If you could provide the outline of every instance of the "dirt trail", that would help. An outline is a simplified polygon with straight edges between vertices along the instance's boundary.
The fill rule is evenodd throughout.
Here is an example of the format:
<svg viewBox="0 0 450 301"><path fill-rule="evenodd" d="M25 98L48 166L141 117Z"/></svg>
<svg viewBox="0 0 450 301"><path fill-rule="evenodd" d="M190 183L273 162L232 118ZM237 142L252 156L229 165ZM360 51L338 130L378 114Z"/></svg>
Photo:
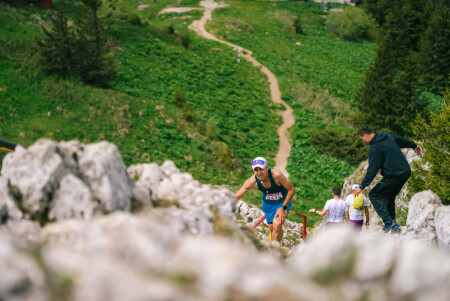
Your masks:
<svg viewBox="0 0 450 301"><path fill-rule="evenodd" d="M282 115L283 124L278 128L277 132L279 136L280 144L275 160L276 164L275 168L283 172L288 178L289 174L286 170L287 160L292 149L287 136L288 130L294 123L293 109L282 100L277 79L269 69L259 63L256 59L252 57L252 53L251 51L226 41L219 39L205 30L205 25L207 21L211 19L212 11L216 8L228 6L221 3L217 3L212 0L206 0L199 3L204 9L204 14L202 18L193 22L189 27L189 28L205 38L216 41L229 46L236 50L236 51L241 50L242 55L246 60L250 62L255 66L260 68L263 73L267 76L270 84L270 89L272 101L278 104L282 104L286 109L278 114Z"/></svg>

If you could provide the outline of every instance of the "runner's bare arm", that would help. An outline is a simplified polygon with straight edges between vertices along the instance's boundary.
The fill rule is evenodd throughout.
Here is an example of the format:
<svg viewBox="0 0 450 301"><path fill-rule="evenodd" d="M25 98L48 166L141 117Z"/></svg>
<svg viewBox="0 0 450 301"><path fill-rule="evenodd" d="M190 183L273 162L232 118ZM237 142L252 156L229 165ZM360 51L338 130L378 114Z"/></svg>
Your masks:
<svg viewBox="0 0 450 301"><path fill-rule="evenodd" d="M292 199L295 194L295 189L293 185L292 184L282 172L277 170L272 170L272 175L277 185L281 185L287 189L288 193L285 200L283 204L283 206L288 206Z"/></svg>
<svg viewBox="0 0 450 301"><path fill-rule="evenodd" d="M258 189L256 182L255 176L251 176L250 178L246 180L240 189L236 192L235 196L236 200L239 200L240 198L241 197L250 190L253 189Z"/></svg>
<svg viewBox="0 0 450 301"><path fill-rule="evenodd" d="M272 175L277 185L281 185L287 189L288 190L288 194L286 196L283 206L288 206L292 199L295 193L295 189L293 185L281 171L276 170L272 169ZM282 208L278 209L275 217L276 219L279 214L281 217L281 223L283 224L285 221L288 212L281 207Z"/></svg>

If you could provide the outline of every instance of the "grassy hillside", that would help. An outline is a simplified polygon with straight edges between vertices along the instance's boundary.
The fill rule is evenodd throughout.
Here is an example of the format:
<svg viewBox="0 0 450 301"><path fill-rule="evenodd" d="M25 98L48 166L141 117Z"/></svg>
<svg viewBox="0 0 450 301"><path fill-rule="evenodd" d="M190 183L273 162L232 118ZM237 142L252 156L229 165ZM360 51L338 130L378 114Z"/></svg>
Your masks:
<svg viewBox="0 0 450 301"><path fill-rule="evenodd" d="M165 159L171 159L183 170L191 173L202 182L229 186L235 191L251 173L249 163L254 156L265 155L272 165L278 146L277 126L281 123L276 106L272 105L265 76L243 59L238 64L236 53L229 47L199 38L187 28L192 21L201 17L201 11L178 14L155 15L165 7L179 2L170 0L155 1L150 9L137 11L141 1L131 0L124 8L140 16L143 26L121 20L107 30L116 42L115 56L120 62L119 72L108 89L90 87L74 79L61 79L40 73L34 60L35 50L33 40L43 38L39 24L47 21L47 12L36 7L0 5L0 138L27 145L42 137L63 140L77 139L83 142L109 140L118 146L127 165L142 162L161 162ZM213 20L208 26L209 30L226 39L253 51L255 57L278 77L283 97L294 109L297 121L291 132L293 148L288 164L291 180L297 188L294 209L304 213L310 207L320 208L329 197L332 186L342 184L343 180L356 167L337 159L320 154L310 143L311 133L328 125L348 126L353 94L372 59L374 44L345 42L327 38L322 13L316 3L227 1L232 6L214 11ZM295 16L301 16L306 35L295 34L292 23ZM260 196L256 191L243 198L249 202L260 205ZM198 6L198 0L181 1L180 6ZM190 42L187 48L182 46L182 37L189 35ZM317 221L319 217L311 217L310 223Z"/></svg>
<svg viewBox="0 0 450 301"><path fill-rule="evenodd" d="M217 184L227 184L248 171L248 163L254 152L261 152L264 145L269 145L269 157L274 157L278 141L273 139L267 143L264 136L259 135L261 129L270 136L276 137L276 126L280 121L271 105L265 78L247 63L237 64L234 53L228 49L192 35L191 49L187 50L172 37L160 31L172 24L176 32L186 29L189 23L166 16L154 19L156 26L139 26L123 23L113 28L110 33L118 40L116 55L122 65L110 89L100 89L87 86L75 80L60 79L40 73L32 60L35 53L32 40L43 36L37 23L41 19L45 20L46 12L36 8L24 7L12 7L2 4L1 27L1 51L0 63L3 69L0 75L1 97L1 137L27 145L44 136L57 140L78 139L83 142L92 142L106 139L118 145L127 164L149 161L174 160L181 169L189 171L202 181ZM188 121L173 102L175 89L182 89L193 114L193 119ZM191 19L201 17L198 11ZM162 21L166 18L170 18L171 23Z"/></svg>
<svg viewBox="0 0 450 301"><path fill-rule="evenodd" d="M354 171L354 166L332 157L320 154L311 144L310 139L311 135L328 125L353 130L352 115L353 95L365 72L371 64L375 45L367 42L359 43L338 40L328 37L324 16L319 3L273 2L254 1L239 1L229 0L230 7L214 11L213 20L207 28L220 37L253 51L253 56L270 69L278 77L283 99L293 107L296 120L291 132L291 137L293 148L288 164L290 179L298 190L294 209L304 213L311 207L322 208L326 200L331 198L331 187L342 185L344 178ZM294 26L295 17L300 17L304 34L296 34ZM319 221L319 217L311 214L311 222Z"/></svg>

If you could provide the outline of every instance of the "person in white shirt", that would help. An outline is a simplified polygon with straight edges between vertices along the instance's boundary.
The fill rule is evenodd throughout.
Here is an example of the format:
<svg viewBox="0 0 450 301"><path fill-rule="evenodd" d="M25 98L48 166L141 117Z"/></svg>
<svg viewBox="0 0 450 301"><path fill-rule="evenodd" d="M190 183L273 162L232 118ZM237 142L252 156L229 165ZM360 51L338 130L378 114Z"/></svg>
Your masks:
<svg viewBox="0 0 450 301"><path fill-rule="evenodd" d="M328 214L326 221L327 226L330 225L335 225L344 222L344 215L346 207L345 201L340 198L341 193L341 189L338 187L334 187L332 190L333 199L328 200L325 205L323 210L319 211L313 208L308 211L313 212L321 216Z"/></svg>
<svg viewBox="0 0 450 301"><path fill-rule="evenodd" d="M365 222L367 228L369 224L368 202L366 197L362 195L363 199L363 209L354 209L355 199L355 190L360 187L357 183L352 186L352 193L347 196L345 201L346 205L345 213L345 217L351 226L355 227L355 229L361 230L364 222L364 211L365 213Z"/></svg>

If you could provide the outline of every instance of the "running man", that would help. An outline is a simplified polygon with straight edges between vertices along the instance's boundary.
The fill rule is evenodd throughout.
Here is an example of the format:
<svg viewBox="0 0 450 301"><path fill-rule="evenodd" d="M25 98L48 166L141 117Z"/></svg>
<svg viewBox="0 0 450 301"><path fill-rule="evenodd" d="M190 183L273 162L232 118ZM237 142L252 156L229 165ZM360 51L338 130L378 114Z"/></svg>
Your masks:
<svg viewBox="0 0 450 301"><path fill-rule="evenodd" d="M262 157L257 157L252 162L252 169L255 174L245 181L245 182L235 195L237 201L238 200L251 189L259 189L262 193L263 204L262 209L266 216L266 220L269 226L273 239L281 243L283 232L282 226L292 205L292 199L295 193L295 189L292 184L282 172L274 169L270 169L266 159Z"/></svg>

